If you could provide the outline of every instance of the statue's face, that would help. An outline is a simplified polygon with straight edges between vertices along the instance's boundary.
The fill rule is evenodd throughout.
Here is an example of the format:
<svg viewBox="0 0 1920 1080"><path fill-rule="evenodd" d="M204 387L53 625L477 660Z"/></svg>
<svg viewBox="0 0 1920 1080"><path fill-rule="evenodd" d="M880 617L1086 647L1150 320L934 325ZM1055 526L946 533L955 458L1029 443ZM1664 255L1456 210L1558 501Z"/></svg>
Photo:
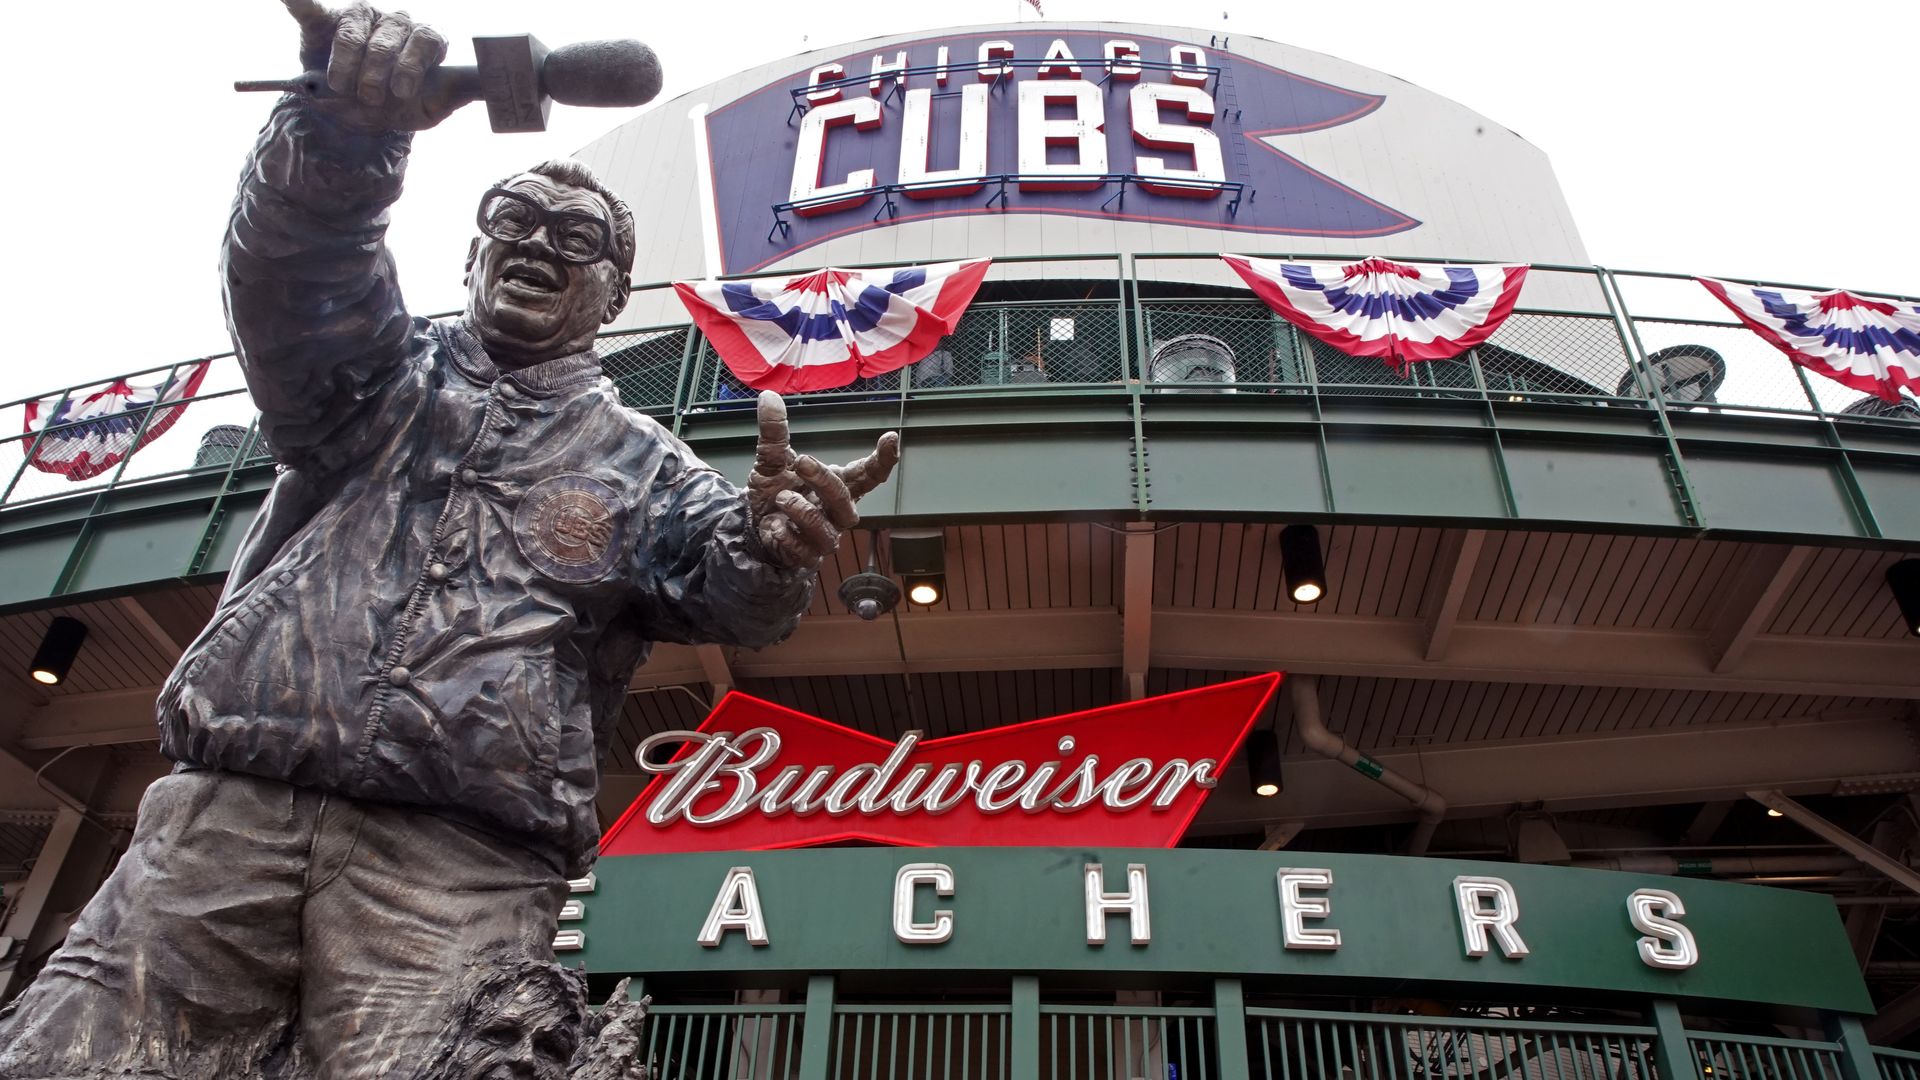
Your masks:
<svg viewBox="0 0 1920 1080"><path fill-rule="evenodd" d="M569 236L555 237L556 223L551 219L519 240L503 240L484 234L476 241L468 262L468 321L495 361L505 367L522 367L589 348L597 328L617 314L625 299L625 274L613 263L610 207L598 194L536 174L524 174L508 182L504 189L552 212L568 212L597 218L608 225L607 255L586 264L563 257L562 244L571 242Z"/></svg>
<svg viewBox="0 0 1920 1080"><path fill-rule="evenodd" d="M445 1075L463 1080L563 1080L578 1041L578 1023L570 1023L565 1011L548 1002L540 1001L523 986L468 1036Z"/></svg>

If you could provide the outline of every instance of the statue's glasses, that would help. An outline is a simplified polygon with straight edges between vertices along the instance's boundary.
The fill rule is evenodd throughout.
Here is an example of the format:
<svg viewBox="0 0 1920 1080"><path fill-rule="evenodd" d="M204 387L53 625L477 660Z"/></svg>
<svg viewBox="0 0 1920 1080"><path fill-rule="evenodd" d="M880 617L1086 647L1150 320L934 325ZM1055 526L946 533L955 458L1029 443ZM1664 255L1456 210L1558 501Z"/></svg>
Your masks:
<svg viewBox="0 0 1920 1080"><path fill-rule="evenodd" d="M524 195L507 189L493 188L483 196L477 216L478 228L487 236L503 242L517 242L527 239L544 225L554 250L565 261L580 264L591 264L607 256L611 249L612 229L600 216L574 211L550 209Z"/></svg>

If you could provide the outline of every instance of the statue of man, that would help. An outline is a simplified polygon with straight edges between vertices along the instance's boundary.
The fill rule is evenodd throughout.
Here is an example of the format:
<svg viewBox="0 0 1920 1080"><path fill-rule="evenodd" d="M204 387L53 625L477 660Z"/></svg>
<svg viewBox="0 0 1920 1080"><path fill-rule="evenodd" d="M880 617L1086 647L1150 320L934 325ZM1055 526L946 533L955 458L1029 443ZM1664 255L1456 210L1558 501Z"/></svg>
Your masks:
<svg viewBox="0 0 1920 1080"><path fill-rule="evenodd" d="M277 104L243 173L222 255L225 302L237 352L281 475L246 537L214 619L183 656L157 702L162 749L179 767L148 789L131 847L37 980L0 1020L0 1076L248 1076L292 1037L326 1079L405 1075L442 1026L448 991L477 942L504 942L546 957L567 878L585 873L596 851L598 770L631 676L654 640L765 646L785 638L808 603L818 561L856 521L855 501L887 478L899 454L892 432L861 462L837 468L791 453L781 399L761 395L758 461L743 493L650 419L622 407L591 348L595 332L624 307L637 237L629 208L577 162L548 163L500 182L481 199L463 316L433 324L407 315L383 238L415 133L445 118L419 91L444 54L444 38L404 15L284 0L301 28L303 66L324 71L335 97L290 95Z"/></svg>

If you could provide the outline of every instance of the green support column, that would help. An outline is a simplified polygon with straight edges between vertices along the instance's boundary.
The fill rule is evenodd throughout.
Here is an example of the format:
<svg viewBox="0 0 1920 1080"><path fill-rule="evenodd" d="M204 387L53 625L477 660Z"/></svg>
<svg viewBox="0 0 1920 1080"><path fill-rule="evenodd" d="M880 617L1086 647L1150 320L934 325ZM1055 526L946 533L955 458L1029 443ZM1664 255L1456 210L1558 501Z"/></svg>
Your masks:
<svg viewBox="0 0 1920 1080"><path fill-rule="evenodd" d="M1828 1036L1838 1044L1841 1051L1842 1080L1882 1080L1870 1041L1858 1016L1839 1014L1828 1014L1825 1018L1825 1026Z"/></svg>
<svg viewBox="0 0 1920 1080"><path fill-rule="evenodd" d="M1008 1080L1039 1080L1040 1070L1039 1025L1039 995L1038 978L1034 976L1014 976L1012 982L1011 1002L1010 1053L1011 1061Z"/></svg>
<svg viewBox="0 0 1920 1080"><path fill-rule="evenodd" d="M835 981L832 975L809 976L806 997L798 1080L826 1080L830 1063Z"/></svg>
<svg viewBox="0 0 1920 1080"><path fill-rule="evenodd" d="M1215 1031L1219 1080L1251 1080L1246 1037L1246 1022L1242 985L1238 979L1215 979L1214 985Z"/></svg>
<svg viewBox="0 0 1920 1080"><path fill-rule="evenodd" d="M1660 999L1652 1003L1650 1018L1656 1030L1654 1052L1658 1075L1664 1080L1702 1080L1697 1058L1689 1046L1678 1005L1670 1000Z"/></svg>

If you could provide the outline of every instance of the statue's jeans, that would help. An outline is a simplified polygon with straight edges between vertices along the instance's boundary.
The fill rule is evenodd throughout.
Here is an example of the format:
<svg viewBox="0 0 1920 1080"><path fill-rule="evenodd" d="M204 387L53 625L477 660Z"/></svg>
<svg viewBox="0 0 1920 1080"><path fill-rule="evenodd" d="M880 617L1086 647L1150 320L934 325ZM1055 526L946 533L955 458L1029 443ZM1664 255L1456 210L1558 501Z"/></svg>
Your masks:
<svg viewBox="0 0 1920 1080"><path fill-rule="evenodd" d="M229 772L185 770L160 779L146 792L130 848L32 985L0 1018L0 1077L96 1077L131 1072L174 1078L259 1076L280 1073L296 1031L304 1064L329 1080L411 1074L446 1018L450 995L466 962L489 945L517 945L532 956L547 956L566 885L557 868L525 848L416 809L368 803Z"/></svg>

